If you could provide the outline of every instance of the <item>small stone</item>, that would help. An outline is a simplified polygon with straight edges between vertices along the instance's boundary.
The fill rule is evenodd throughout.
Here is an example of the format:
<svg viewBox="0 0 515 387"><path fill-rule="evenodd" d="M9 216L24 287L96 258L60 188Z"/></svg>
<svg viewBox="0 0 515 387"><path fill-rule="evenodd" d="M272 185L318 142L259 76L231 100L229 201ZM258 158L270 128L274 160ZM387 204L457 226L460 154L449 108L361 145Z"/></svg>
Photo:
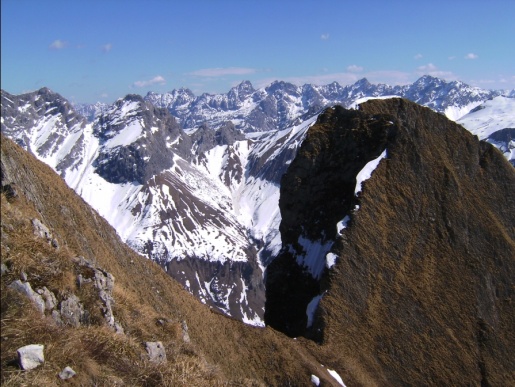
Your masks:
<svg viewBox="0 0 515 387"><path fill-rule="evenodd" d="M188 332L188 327L186 321L182 321L182 337L184 342L186 343L190 343L190 338Z"/></svg>
<svg viewBox="0 0 515 387"><path fill-rule="evenodd" d="M2 262L0 266L1 274L2 276L7 273L9 272L9 270L7 266L3 263Z"/></svg>
<svg viewBox="0 0 515 387"><path fill-rule="evenodd" d="M38 344L32 344L17 349L18 359L20 366L23 370L30 370L36 368L44 363L44 345Z"/></svg>
<svg viewBox="0 0 515 387"><path fill-rule="evenodd" d="M76 375L76 373L71 367L67 366L59 373L59 378L63 380L66 380L71 378Z"/></svg>
<svg viewBox="0 0 515 387"><path fill-rule="evenodd" d="M20 275L21 280L25 282L28 280L27 274L23 271L22 271Z"/></svg>
<svg viewBox="0 0 515 387"><path fill-rule="evenodd" d="M158 341L159 342L147 342L145 343L147 352L148 352L150 361L157 364L162 363L167 361L165 350L164 346L163 346L162 342Z"/></svg>
<svg viewBox="0 0 515 387"><path fill-rule="evenodd" d="M48 240L52 239L51 238L51 234L49 230L39 219L35 218L33 220L32 218L32 223L34 230L34 234L39 237Z"/></svg>

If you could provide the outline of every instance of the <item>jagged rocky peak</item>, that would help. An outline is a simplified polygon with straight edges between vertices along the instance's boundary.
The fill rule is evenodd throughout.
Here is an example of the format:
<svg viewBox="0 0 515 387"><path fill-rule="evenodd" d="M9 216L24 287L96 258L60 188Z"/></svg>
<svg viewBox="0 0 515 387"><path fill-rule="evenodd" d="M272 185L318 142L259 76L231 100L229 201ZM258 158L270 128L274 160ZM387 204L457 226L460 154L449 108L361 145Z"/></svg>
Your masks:
<svg viewBox="0 0 515 387"><path fill-rule="evenodd" d="M98 157L95 162L97 173L108 181L113 183L136 182L143 183L156 174L172 166L174 153L184 158L188 158L191 153L191 140L183 131L173 116L164 108L159 108L146 101L139 95L131 94L115 102L111 108L99 116L94 125L94 131L101 140L102 146Z"/></svg>
<svg viewBox="0 0 515 387"><path fill-rule="evenodd" d="M513 370L512 353L515 340L510 333L515 325L514 289L515 259L513 252L515 208L515 171L499 151L441 115L403 99L366 101L357 112L329 108L310 129L299 152L282 181L281 202L283 248L277 259L268 266L266 276L267 299L265 322L293 336L305 334L319 341L327 358L342 364L359 364L365 378L384 385L423 384L430 380L437 384L469 382L486 385L502 384L506 374ZM357 195L352 188L362 167L384 150L385 155ZM368 142L373 133L376 141Z"/></svg>
<svg viewBox="0 0 515 387"><path fill-rule="evenodd" d="M58 153L58 149L71 138L77 138L86 126L86 120L74 110L73 106L63 97L47 88L43 88L36 91L15 96L2 90L1 106L1 131L15 140L20 146L44 159L54 158L58 160L58 170L62 170L67 164Z"/></svg>
<svg viewBox="0 0 515 387"><path fill-rule="evenodd" d="M61 126L70 127L78 123L84 124L82 117L76 113L71 104L59 94L52 91L45 87L36 91L18 95L13 95L3 90L1 92L1 97L2 131L23 130L31 130L38 119L45 117L56 116L61 115Z"/></svg>
<svg viewBox="0 0 515 387"><path fill-rule="evenodd" d="M248 81L243 81L238 85L234 87L229 91L228 96L230 100L235 99L241 102L243 101L249 96L256 91L250 81L246 80Z"/></svg>
<svg viewBox="0 0 515 387"><path fill-rule="evenodd" d="M280 96L280 94L291 95L299 95L299 87L291 83L282 81L275 81L267 87L265 89L268 94Z"/></svg>
<svg viewBox="0 0 515 387"><path fill-rule="evenodd" d="M226 121L228 122L224 122L220 128L216 130L215 134L215 138L217 145L231 145L235 143L233 142L245 140L245 135L235 128L234 124L230 121Z"/></svg>
<svg viewBox="0 0 515 387"><path fill-rule="evenodd" d="M219 128L215 130L211 128L207 123L203 123L191 136L194 152L197 155L204 153L219 145L232 145L237 141L245 140L245 135L240 130L236 129L234 125L230 120L221 124Z"/></svg>

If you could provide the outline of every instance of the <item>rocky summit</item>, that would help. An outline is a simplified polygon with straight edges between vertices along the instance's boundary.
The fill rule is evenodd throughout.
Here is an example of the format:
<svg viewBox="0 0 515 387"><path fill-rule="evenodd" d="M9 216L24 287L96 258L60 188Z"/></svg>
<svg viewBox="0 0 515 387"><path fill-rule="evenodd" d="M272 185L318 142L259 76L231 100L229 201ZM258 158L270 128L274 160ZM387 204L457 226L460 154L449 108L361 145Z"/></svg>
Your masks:
<svg viewBox="0 0 515 387"><path fill-rule="evenodd" d="M461 127L429 109L399 98L365 102L354 112L337 107L325 110L310 129L298 153L281 182L281 232L283 247L278 257L267 267L265 322L292 336L305 335L318 341L326 365L339 365L351 370L356 383L362 385L442 385L446 384L503 385L513 383L515 372L513 357L515 317L514 291L515 265L515 170L497 149L467 132ZM371 177L365 181L361 172L367 169Z"/></svg>

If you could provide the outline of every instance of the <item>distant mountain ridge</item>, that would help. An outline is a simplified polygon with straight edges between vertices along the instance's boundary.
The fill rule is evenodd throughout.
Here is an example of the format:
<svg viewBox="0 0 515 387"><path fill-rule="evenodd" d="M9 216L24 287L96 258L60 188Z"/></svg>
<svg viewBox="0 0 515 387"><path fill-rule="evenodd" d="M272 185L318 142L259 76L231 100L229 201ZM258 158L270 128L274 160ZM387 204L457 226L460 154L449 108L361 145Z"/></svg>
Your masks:
<svg viewBox="0 0 515 387"><path fill-rule="evenodd" d="M391 86L384 84L373 84L364 78L351 85L342 86L336 82L321 86L310 84L299 86L283 81L276 81L263 88L255 89L249 81L244 81L225 94L203 94L197 97L188 89L181 88L168 93L161 94L149 92L144 98L157 106L166 108L177 118L184 128L195 128L205 122L214 128L222 121L232 120L236 128L246 132L283 129L296 123L299 117L337 104L348 107L356 100L365 97L398 96L428 107L455 120L465 114L480 103L499 95L509 96L509 92L498 90L486 90L469 86L459 81L450 82L427 75L410 84L401 86Z"/></svg>
<svg viewBox="0 0 515 387"><path fill-rule="evenodd" d="M412 84L392 86L385 84L372 84L365 77L351 85L341 86L337 81L326 85L307 84L299 86L283 81L276 81L263 88L255 89L250 81L243 81L238 85L230 89L227 93L215 94L204 93L198 96L186 88L181 88L165 93L148 92L143 98L158 107L167 108L185 129L195 129L206 122L212 129L227 121L232 121L237 129L247 132L283 129L298 122L299 117L312 114L326 107L338 104L347 108L358 99L366 97L398 96L429 107L453 120L458 119L480 103L497 96L515 97L515 90L488 90L470 86L460 81L446 81L426 74ZM109 105L98 102L94 104L75 104L76 110L90 121Z"/></svg>

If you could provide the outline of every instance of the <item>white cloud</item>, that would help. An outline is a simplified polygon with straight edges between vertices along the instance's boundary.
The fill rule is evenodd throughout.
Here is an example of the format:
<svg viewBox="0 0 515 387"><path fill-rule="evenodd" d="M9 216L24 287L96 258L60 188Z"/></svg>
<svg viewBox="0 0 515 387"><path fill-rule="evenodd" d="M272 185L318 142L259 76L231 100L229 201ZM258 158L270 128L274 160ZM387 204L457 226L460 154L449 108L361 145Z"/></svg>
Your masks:
<svg viewBox="0 0 515 387"><path fill-rule="evenodd" d="M108 43L102 46L101 47L102 52L107 53L111 51L113 46L111 43Z"/></svg>
<svg viewBox="0 0 515 387"><path fill-rule="evenodd" d="M478 58L478 55L474 53L468 53L464 58L469 60L473 60Z"/></svg>
<svg viewBox="0 0 515 387"><path fill-rule="evenodd" d="M355 65L351 65L347 67L347 71L352 72L359 72L363 71L363 67Z"/></svg>
<svg viewBox="0 0 515 387"><path fill-rule="evenodd" d="M431 63L426 64L428 65L419 66L417 69L418 71L425 72L430 72L437 71L437 67L433 64Z"/></svg>
<svg viewBox="0 0 515 387"><path fill-rule="evenodd" d="M199 76L204 77L215 77L231 75L241 75L252 74L257 72L257 70L252 68L232 67L228 67L226 68L210 68L197 70L189 73L187 75Z"/></svg>
<svg viewBox="0 0 515 387"><path fill-rule="evenodd" d="M415 55L414 58L416 60L418 60L422 58L423 56L423 55L419 53Z"/></svg>
<svg viewBox="0 0 515 387"><path fill-rule="evenodd" d="M455 78L455 76L452 72L448 71L440 70L437 66L432 63L428 63L427 65L423 65L418 67L416 73L416 74L420 76L425 75L430 75L432 76L446 79L451 78Z"/></svg>
<svg viewBox="0 0 515 387"><path fill-rule="evenodd" d="M166 82L166 80L161 76L159 75L149 80L141 81L137 81L133 83L133 86L138 88L145 87L158 84L163 86Z"/></svg>
<svg viewBox="0 0 515 387"><path fill-rule="evenodd" d="M456 59L456 56L450 56L449 55L448 60L452 60Z"/></svg>
<svg viewBox="0 0 515 387"><path fill-rule="evenodd" d="M100 94L99 98L100 96L100 98L104 98L104 99L108 97L108 94L107 93L104 93Z"/></svg>
<svg viewBox="0 0 515 387"><path fill-rule="evenodd" d="M326 34L322 34L320 37L321 40L328 40L330 36L327 32Z"/></svg>
<svg viewBox="0 0 515 387"><path fill-rule="evenodd" d="M60 40L59 39L54 41L49 45L49 48L55 50L59 50L64 48L67 47L68 43L66 41Z"/></svg>

